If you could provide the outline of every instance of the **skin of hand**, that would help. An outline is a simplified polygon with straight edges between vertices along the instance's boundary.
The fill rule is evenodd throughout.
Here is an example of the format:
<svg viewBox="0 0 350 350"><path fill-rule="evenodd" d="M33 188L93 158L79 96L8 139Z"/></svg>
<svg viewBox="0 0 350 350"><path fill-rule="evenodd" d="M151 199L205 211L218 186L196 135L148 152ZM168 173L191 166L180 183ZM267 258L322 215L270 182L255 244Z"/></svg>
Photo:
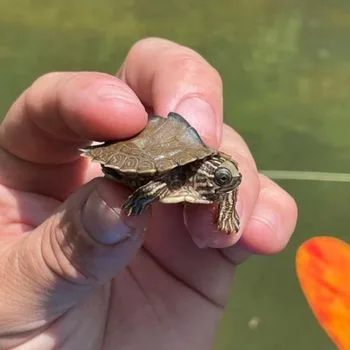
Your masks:
<svg viewBox="0 0 350 350"><path fill-rule="evenodd" d="M12 105L0 127L0 251L0 349L193 349L211 349L214 337L228 299L235 266L253 254L273 254L283 250L296 225L297 209L293 198L272 181L258 173L253 157L243 139L231 128L223 124L222 82L217 71L193 50L163 39L149 38L136 43L131 49L117 76L93 72L50 73L36 80ZM236 235L217 232L212 222L214 207L207 205L155 205L140 217L125 217L120 208L130 192L112 181L103 178L99 165L79 156L78 149L93 140L121 139L133 136L146 126L147 109L162 116L174 110L186 117L210 146L218 147L238 161L243 178L239 191L238 209L241 219L241 231Z"/></svg>

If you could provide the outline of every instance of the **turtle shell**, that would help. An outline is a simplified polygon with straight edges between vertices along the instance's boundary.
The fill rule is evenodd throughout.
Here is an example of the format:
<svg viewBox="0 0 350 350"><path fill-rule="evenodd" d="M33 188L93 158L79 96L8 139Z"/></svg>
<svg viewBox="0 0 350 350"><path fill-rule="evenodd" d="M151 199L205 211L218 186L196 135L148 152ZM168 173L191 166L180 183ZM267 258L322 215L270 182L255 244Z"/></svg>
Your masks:
<svg viewBox="0 0 350 350"><path fill-rule="evenodd" d="M118 141L109 141L101 145L90 146L82 150L84 155L101 164L109 168L115 169L123 173L150 175L164 173L176 167L185 165L195 161L200 160L217 153L217 151L209 147L204 143L195 129L179 114L172 112L165 118L154 115L148 117L148 123L144 130L134 137L126 140Z"/></svg>

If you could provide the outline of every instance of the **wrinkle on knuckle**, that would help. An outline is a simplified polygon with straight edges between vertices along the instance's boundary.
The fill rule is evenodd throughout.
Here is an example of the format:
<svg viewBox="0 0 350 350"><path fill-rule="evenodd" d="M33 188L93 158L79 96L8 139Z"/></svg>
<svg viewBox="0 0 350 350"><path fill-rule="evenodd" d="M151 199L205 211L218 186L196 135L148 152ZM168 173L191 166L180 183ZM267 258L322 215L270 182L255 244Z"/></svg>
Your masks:
<svg viewBox="0 0 350 350"><path fill-rule="evenodd" d="M156 45L159 47L159 55L157 51L157 59L161 62L166 62L166 67L168 68L170 64L175 70L179 70L190 75L195 75L198 73L202 74L204 72L209 75L215 85L216 84L222 87L222 79L220 73L204 59L204 57L190 47L184 46L168 40L160 38L151 37L149 38L143 39L135 44L130 50L129 55L132 56L140 54L145 47Z"/></svg>
<svg viewBox="0 0 350 350"><path fill-rule="evenodd" d="M43 84L43 86L48 85L46 84L52 81L52 80L56 80L61 78L65 73L63 72L49 72L39 76L30 86L30 90L35 89L40 86L40 88Z"/></svg>
<svg viewBox="0 0 350 350"><path fill-rule="evenodd" d="M98 247L94 242L86 237L87 235L79 220L75 215L70 218L66 218L62 219L61 215L57 215L53 220L53 217L45 223L44 235L47 239L43 244L42 250L43 258L47 267L58 276L62 279L66 281L82 284L96 280L93 269L89 269L89 264L84 264L90 260L90 257Z"/></svg>
<svg viewBox="0 0 350 350"><path fill-rule="evenodd" d="M179 52L173 53L169 53L174 55L171 59L171 65L174 70L181 71L181 75L192 77L202 77L204 74L212 82L213 86L217 86L222 87L222 79L218 71L205 60L201 55L189 48L185 48L185 49Z"/></svg>
<svg viewBox="0 0 350 350"><path fill-rule="evenodd" d="M190 85L194 85L197 90L205 89L202 95L207 95L209 90L215 93L222 91L223 83L220 73L202 56L197 52L191 48L162 38L152 37L148 37L137 42L131 47L118 74L124 80L134 82L135 78L135 74L130 74L130 67L133 67L135 73L135 68L144 69L144 65L139 62L147 62L154 74L158 71L157 78L161 78L163 71L168 72L170 66L174 76L178 75L182 77L181 82L188 81ZM203 78L211 83L209 84L200 84L196 81L203 81ZM149 80L151 81L155 78L150 75ZM138 75L143 76L143 72L141 70Z"/></svg>
<svg viewBox="0 0 350 350"><path fill-rule="evenodd" d="M23 112L30 122L46 133L52 134L56 136L66 135L69 140L74 140L82 138L78 131L74 130L82 117L88 113L86 109L86 102L79 97L84 96L88 90L93 90L104 84L114 85L117 89L121 86L121 82L116 78L106 73L92 72L81 72L57 73L49 73L37 79L25 92L23 98ZM71 117L75 114L76 118Z"/></svg>
<svg viewBox="0 0 350 350"><path fill-rule="evenodd" d="M158 38L148 37L150 38L145 38L135 42L129 49L123 62L116 76L129 83L130 77L130 67L136 68L134 62L137 62L141 57L141 61L148 60L149 56L152 56L153 56L151 52L156 46L159 51L159 44L166 40ZM155 57L152 57L153 62ZM161 53L164 53L163 49Z"/></svg>
<svg viewBox="0 0 350 350"><path fill-rule="evenodd" d="M53 111L56 108L53 103L57 97L57 94L51 94L59 85L65 73L59 72L51 72L43 75L38 78L33 82L31 86L24 91L23 96L23 109L28 118L30 118L35 124L35 119L40 115L43 110L49 106L52 106Z"/></svg>

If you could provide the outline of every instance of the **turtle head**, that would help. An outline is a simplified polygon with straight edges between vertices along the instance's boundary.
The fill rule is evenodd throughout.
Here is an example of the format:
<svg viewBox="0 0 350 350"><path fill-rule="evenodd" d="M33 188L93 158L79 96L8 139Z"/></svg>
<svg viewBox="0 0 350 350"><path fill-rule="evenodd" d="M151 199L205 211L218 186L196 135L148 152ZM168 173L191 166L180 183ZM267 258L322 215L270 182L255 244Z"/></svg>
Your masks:
<svg viewBox="0 0 350 350"><path fill-rule="evenodd" d="M196 189L201 195L209 200L214 201L218 200L226 193L234 191L239 185L241 183L242 177L241 173L240 173L236 162L232 160L229 156L224 156L220 153L214 156L209 157L203 162L201 164L196 173L194 181Z"/></svg>
<svg viewBox="0 0 350 350"><path fill-rule="evenodd" d="M242 180L242 176L238 169L237 165L234 161L226 159L219 165L218 165L214 171L213 178L213 183L217 193L225 193L233 190L238 187Z"/></svg>

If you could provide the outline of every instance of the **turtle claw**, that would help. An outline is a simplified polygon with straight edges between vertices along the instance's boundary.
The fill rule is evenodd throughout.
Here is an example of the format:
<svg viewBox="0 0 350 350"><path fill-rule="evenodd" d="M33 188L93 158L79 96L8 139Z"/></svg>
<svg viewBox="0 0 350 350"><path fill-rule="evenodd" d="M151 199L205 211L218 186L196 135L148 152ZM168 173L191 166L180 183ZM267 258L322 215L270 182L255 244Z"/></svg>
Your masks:
<svg viewBox="0 0 350 350"><path fill-rule="evenodd" d="M126 202L123 204L122 209L124 209L126 214L129 216L139 215L143 212L149 207L151 203L159 199L163 192L166 186L166 182L157 182L151 181L145 185L138 188L134 193L130 195Z"/></svg>
<svg viewBox="0 0 350 350"><path fill-rule="evenodd" d="M220 232L221 231L222 231L228 234L228 235L232 233L238 233L240 227L240 223L238 217L233 216L229 219L222 220L219 215L219 217L217 221L217 226Z"/></svg>
<svg viewBox="0 0 350 350"><path fill-rule="evenodd" d="M125 212L127 216L132 216L139 215L144 211L145 211L154 199L148 196L149 197L140 197L132 195L131 195L123 205L122 208Z"/></svg>

